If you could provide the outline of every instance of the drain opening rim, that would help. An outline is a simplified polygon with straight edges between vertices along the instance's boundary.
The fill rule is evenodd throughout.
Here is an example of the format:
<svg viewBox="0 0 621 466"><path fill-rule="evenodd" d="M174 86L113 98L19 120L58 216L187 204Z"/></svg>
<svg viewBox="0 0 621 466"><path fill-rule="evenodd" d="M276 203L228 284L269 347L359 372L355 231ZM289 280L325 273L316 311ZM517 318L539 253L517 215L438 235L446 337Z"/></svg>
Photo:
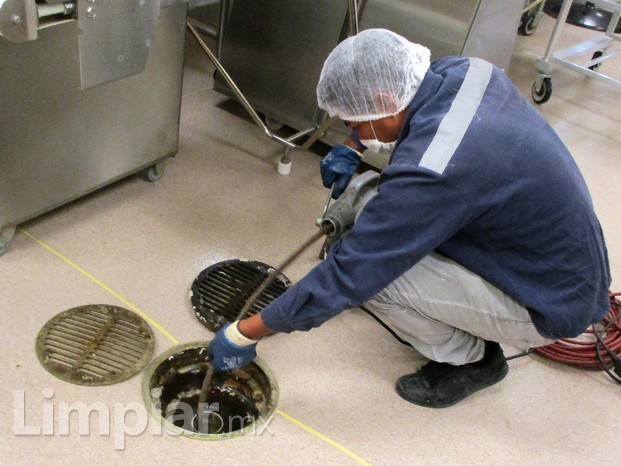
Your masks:
<svg viewBox="0 0 621 466"><path fill-rule="evenodd" d="M270 396L267 402L267 413L259 413L259 419L236 431L213 434L202 433L186 430L172 423L159 412L153 402L151 381L155 372L163 362L186 350L207 348L209 342L201 341L196 341L175 346L169 349L152 360L145 369L141 385L143 401L152 417L158 422L172 435L185 437L193 439L212 441L225 440L242 436L257 431L267 430L267 424L276 411L279 395L278 385L272 372L261 358L256 357L252 363L264 374L269 384Z"/></svg>
<svg viewBox="0 0 621 466"><path fill-rule="evenodd" d="M66 382L86 386L104 386L121 382L133 377L145 367L153 355L155 343L153 331L146 321L136 313L122 307L105 304L90 304L75 307L59 313L48 320L37 334L35 349L39 361L45 370L55 377Z"/></svg>

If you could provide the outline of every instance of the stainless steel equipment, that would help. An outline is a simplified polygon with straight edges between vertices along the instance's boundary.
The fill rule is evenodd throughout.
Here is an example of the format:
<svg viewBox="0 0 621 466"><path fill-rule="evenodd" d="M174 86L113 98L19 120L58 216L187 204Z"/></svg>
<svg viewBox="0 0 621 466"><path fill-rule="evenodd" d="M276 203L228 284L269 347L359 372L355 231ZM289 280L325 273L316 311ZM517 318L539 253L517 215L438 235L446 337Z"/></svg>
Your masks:
<svg viewBox="0 0 621 466"><path fill-rule="evenodd" d="M429 48L433 59L449 55L475 56L487 60L503 69L508 67L511 57L523 5L523 1L514 0L367 0L361 9L360 30L375 27L381 27L389 29Z"/></svg>
<svg viewBox="0 0 621 466"><path fill-rule="evenodd" d="M261 129L266 136L284 146L285 150L278 165L278 171L281 175L290 173L291 163L289 156L290 150L306 150L336 121L336 117L326 118L322 124L317 127L313 126L300 131L286 138L280 136L270 129L267 124L262 121L261 118L222 65L204 41L201 36L194 21L188 20L187 26L191 33L212 62L228 86L229 90L239 101L246 110L251 118ZM297 141L308 136L302 144ZM200 30L205 30L202 26Z"/></svg>
<svg viewBox="0 0 621 466"><path fill-rule="evenodd" d="M537 74L533 84L531 94L534 101L538 104L542 104L548 101L552 94L552 85L551 76L553 65L558 65L611 85L617 88L621 88L621 80L611 75L603 73L600 67L605 61L621 54L621 48L619 44L621 40L621 34L615 33L621 17L621 0L591 0L594 6L610 14L609 23L603 35L573 44L563 49L555 51L556 46L560 38L572 5L572 0L564 0L560 10L544 56L536 61Z"/></svg>
<svg viewBox="0 0 621 466"><path fill-rule="evenodd" d="M316 107L315 89L324 60L337 43L349 35L348 1L325 0L313 2L266 0L259 2L249 0L221 1L222 9L219 25L218 58L253 106L266 115L266 120L273 128L284 124L296 129L318 126L327 116ZM479 56L505 69L509 63L524 2L519 0L361 0L359 4L359 29L378 27L390 29L431 49L433 58L450 55ZM320 139L329 144L336 144L342 141L348 132L343 124L335 123ZM385 165L388 156L373 153L364 156L366 161L378 167ZM217 74L214 89L231 96L228 84Z"/></svg>
<svg viewBox="0 0 621 466"><path fill-rule="evenodd" d="M129 0L121 2L82 0L72 2L21 0L0 0L0 163L0 254L5 251L16 225L130 174L145 169L150 180L161 177L164 161L177 152L187 2L164 0Z"/></svg>
<svg viewBox="0 0 621 466"><path fill-rule="evenodd" d="M298 130L313 125L317 117L315 89L324 59L338 43L343 32L347 10L347 1L319 0L311 2L267 0L261 2L236 0L225 3L226 18L221 26L218 58L241 90L257 110ZM220 75L216 75L215 89L230 95L230 91Z"/></svg>

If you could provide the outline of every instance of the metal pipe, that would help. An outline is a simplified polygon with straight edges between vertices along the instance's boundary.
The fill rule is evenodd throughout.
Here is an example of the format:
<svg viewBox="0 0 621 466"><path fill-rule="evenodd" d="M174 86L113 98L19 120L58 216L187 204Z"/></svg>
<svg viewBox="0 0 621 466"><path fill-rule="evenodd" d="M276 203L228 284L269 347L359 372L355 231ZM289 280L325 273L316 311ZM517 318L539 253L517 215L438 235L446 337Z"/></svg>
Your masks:
<svg viewBox="0 0 621 466"><path fill-rule="evenodd" d="M605 34L606 37L611 37L611 38L615 35L616 27L619 22L619 21L621 14L621 10L617 9L613 11L612 12L612 16L608 24Z"/></svg>
<svg viewBox="0 0 621 466"><path fill-rule="evenodd" d="M217 40L218 36L218 32L217 29L207 25L197 20L191 18L187 21L192 23L197 30L205 35L210 38Z"/></svg>
<svg viewBox="0 0 621 466"><path fill-rule="evenodd" d="M555 47L561 34L562 29L568 16L572 4L572 0L564 0L563 2L556 20L556 22L552 32L551 38L543 58L544 61L549 62L552 56Z"/></svg>
<svg viewBox="0 0 621 466"><path fill-rule="evenodd" d="M300 131L292 135L287 138L288 141L293 142L298 139L302 137L310 134L315 131L316 131L316 128L312 127L314 128L309 128L305 130Z"/></svg>
<svg viewBox="0 0 621 466"><path fill-rule="evenodd" d="M225 69L206 44L192 23L189 21L186 23L189 30L222 76L233 93L237 98L253 120L259 127L265 135L288 148L296 150L305 150L309 148L312 143L316 141L329 126L336 121L336 117L328 118L317 128L311 128L299 132L289 138L284 138L279 136L274 133L267 127ZM300 145L294 143L292 140L311 133L313 133L304 144Z"/></svg>
<svg viewBox="0 0 621 466"><path fill-rule="evenodd" d="M545 0L537 0L533 2L532 2L521 11L522 14L527 12L533 9L537 6L542 4Z"/></svg>
<svg viewBox="0 0 621 466"><path fill-rule="evenodd" d="M308 149L314 142L320 138L331 125L339 119L335 116L327 118L317 129L316 132L309 137L302 146L301 149L304 150Z"/></svg>
<svg viewBox="0 0 621 466"><path fill-rule="evenodd" d="M358 16L358 9L357 0L348 0L348 15L350 27L350 33L353 37L353 35L357 35L359 31Z"/></svg>
<svg viewBox="0 0 621 466"><path fill-rule="evenodd" d="M228 0L220 0L220 6L218 22L218 37L216 51L218 60L222 55L222 37L221 35L224 30L226 24L228 20L228 14L229 4Z"/></svg>
<svg viewBox="0 0 621 466"><path fill-rule="evenodd" d="M41 18L54 15L68 15L72 13L75 9L75 2L64 2L66 3L52 4L38 4L37 9L38 17Z"/></svg>

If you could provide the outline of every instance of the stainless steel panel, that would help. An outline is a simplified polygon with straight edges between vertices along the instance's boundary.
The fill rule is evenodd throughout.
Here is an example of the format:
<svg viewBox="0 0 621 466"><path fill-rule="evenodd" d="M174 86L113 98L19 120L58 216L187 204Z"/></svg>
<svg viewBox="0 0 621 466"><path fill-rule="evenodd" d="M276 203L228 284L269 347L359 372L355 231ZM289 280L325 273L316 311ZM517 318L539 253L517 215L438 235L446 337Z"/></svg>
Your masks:
<svg viewBox="0 0 621 466"><path fill-rule="evenodd" d="M0 39L0 175L0 227L17 224L175 154L177 149L182 80L186 6L181 5L161 9L146 69L138 74L87 90L80 90L78 36L80 32L76 20L40 30L38 39L30 42L14 43Z"/></svg>
<svg viewBox="0 0 621 466"><path fill-rule="evenodd" d="M480 5L474 18L469 34L461 52L462 56L472 56L482 58L505 70L509 67L510 61L516 38L521 16L521 12L524 6L524 0L481 0Z"/></svg>
<svg viewBox="0 0 621 466"><path fill-rule="evenodd" d="M237 85L256 109L300 130L312 126L317 112L315 89L324 60L338 42L346 19L347 1L321 0L310 2L274 0L232 0L229 4L226 21L220 34L220 60ZM222 80L217 78L215 86L218 91L228 94L228 88Z"/></svg>
<svg viewBox="0 0 621 466"><path fill-rule="evenodd" d="M451 55L474 56L485 59L503 69L508 67L524 2L519 0L367 0L360 21L361 29L381 27L393 30L414 42L420 43L431 49L432 59Z"/></svg>
<svg viewBox="0 0 621 466"><path fill-rule="evenodd" d="M0 35L6 39L17 42L32 40L37 38L38 19L37 12L37 7L34 0L0 0Z"/></svg>
<svg viewBox="0 0 621 466"><path fill-rule="evenodd" d="M160 10L160 0L126 0L122 2L110 2L78 1L78 15L81 86L84 89L137 73L144 70L152 43L152 38Z"/></svg>
<svg viewBox="0 0 621 466"><path fill-rule="evenodd" d="M361 11L360 24L360 29L379 28L386 28L429 48L432 54L432 59L450 55L460 55L469 33L471 24L477 12L480 0L366 0Z"/></svg>

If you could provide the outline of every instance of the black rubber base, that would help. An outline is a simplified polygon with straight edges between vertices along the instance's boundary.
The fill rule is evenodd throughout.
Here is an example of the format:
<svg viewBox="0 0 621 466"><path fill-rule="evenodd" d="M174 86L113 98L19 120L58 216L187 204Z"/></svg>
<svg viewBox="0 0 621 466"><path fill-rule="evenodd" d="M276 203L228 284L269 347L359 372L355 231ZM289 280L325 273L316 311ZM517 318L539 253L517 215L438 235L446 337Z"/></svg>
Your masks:
<svg viewBox="0 0 621 466"><path fill-rule="evenodd" d="M612 13L595 7L592 2L584 1L573 1L567 18L566 23L585 28L600 31L606 31L612 16ZM544 6L544 12L550 16L557 18L562 4L562 0L547 0ZM621 22L616 25L615 32L620 34L621 30Z"/></svg>

